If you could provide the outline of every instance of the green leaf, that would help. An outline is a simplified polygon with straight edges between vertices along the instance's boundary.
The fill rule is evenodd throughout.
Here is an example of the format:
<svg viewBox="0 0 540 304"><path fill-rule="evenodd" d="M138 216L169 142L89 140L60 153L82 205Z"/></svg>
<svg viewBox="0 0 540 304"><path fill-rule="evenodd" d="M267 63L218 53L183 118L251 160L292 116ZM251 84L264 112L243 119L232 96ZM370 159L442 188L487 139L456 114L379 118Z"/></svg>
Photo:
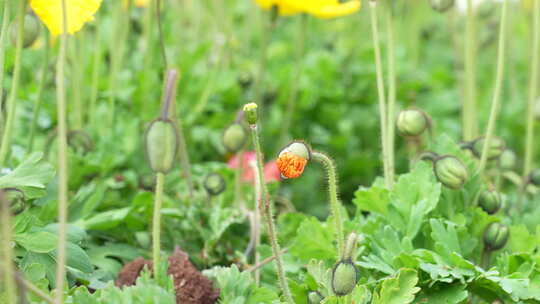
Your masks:
<svg viewBox="0 0 540 304"><path fill-rule="evenodd" d="M356 205L359 210L370 212L377 213L384 215L388 214L389 195L389 191L386 189L374 186L370 188L361 187L354 193L355 197L352 202Z"/></svg>
<svg viewBox="0 0 540 304"><path fill-rule="evenodd" d="M49 232L43 231L37 232L32 232L15 235L14 239L16 243L25 248L26 250L38 253L48 253L52 251L57 247L58 239L56 235Z"/></svg>
<svg viewBox="0 0 540 304"><path fill-rule="evenodd" d="M518 253L523 252L530 253L534 251L537 246L536 241L536 237L533 235L531 235L525 225L519 225L517 226L510 226L510 231L509 246L512 252Z"/></svg>
<svg viewBox="0 0 540 304"><path fill-rule="evenodd" d="M379 293L374 294L374 296L372 304L405 304L412 303L415 298L415 294L419 292L420 288L416 286L418 279L417 273L414 269L401 268L395 276L389 278L384 280Z"/></svg>
<svg viewBox="0 0 540 304"><path fill-rule="evenodd" d="M461 254L461 250L458 237L455 228L455 224L451 222L447 222L446 228L441 220L437 219L431 219L430 223L432 230L431 236L435 242L439 252L444 255L447 256L454 252L460 254Z"/></svg>
<svg viewBox="0 0 540 304"><path fill-rule="evenodd" d="M131 209L129 206L124 208L111 210L99 213L87 219L82 220L76 223L77 225L86 230L108 230L113 228L117 226L126 218L129 213Z"/></svg>
<svg viewBox="0 0 540 304"><path fill-rule="evenodd" d="M327 223L322 223L314 217L312 217L303 221L298 230L297 236L290 248L290 253L301 260L306 263L312 259L327 260L335 259L337 255L336 249L333 243L334 239L333 229L329 228Z"/></svg>
<svg viewBox="0 0 540 304"><path fill-rule="evenodd" d="M53 178L55 171L52 165L42 160L43 154L37 152L32 154L19 164L12 172L0 177L0 188L17 188L22 191L27 199L31 199L39 197L43 195L47 184Z"/></svg>
<svg viewBox="0 0 540 304"><path fill-rule="evenodd" d="M458 304L463 302L468 297L468 293L465 285L457 284L440 284L423 291L418 295L413 303L421 304L425 303L426 304L434 303L439 304Z"/></svg>

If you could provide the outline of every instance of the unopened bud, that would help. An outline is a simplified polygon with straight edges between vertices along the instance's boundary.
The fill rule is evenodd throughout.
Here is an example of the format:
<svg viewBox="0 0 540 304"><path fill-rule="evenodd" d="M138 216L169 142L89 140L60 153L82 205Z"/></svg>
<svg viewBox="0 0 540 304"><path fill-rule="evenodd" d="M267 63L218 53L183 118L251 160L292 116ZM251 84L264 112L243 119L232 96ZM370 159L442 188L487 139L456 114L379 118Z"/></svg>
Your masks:
<svg viewBox="0 0 540 304"><path fill-rule="evenodd" d="M172 169L177 151L178 147L178 136L177 129L174 123L167 119L157 119L148 126L145 135L145 147L146 155L152 170L156 173L166 173Z"/></svg>
<svg viewBox="0 0 540 304"><path fill-rule="evenodd" d="M435 10L439 12L445 12L449 9L454 5L454 0L430 0L431 7Z"/></svg>
<svg viewBox="0 0 540 304"><path fill-rule="evenodd" d="M342 260L336 264L332 272L332 279L331 283L333 292L338 296L344 296L352 292L358 282L359 278L358 270L350 258L345 260Z"/></svg>
<svg viewBox="0 0 540 304"><path fill-rule="evenodd" d="M211 173L205 177L203 184L205 189L211 196L215 196L220 194L225 190L226 186L225 180L224 179L220 174L216 173Z"/></svg>
<svg viewBox="0 0 540 304"><path fill-rule="evenodd" d="M440 182L445 186L452 189L456 190L462 188L466 181L468 177L468 173L467 169L459 159L453 156L446 155L438 158L434 163L434 172L439 182Z"/></svg>
<svg viewBox="0 0 540 304"><path fill-rule="evenodd" d="M507 226L499 222L495 222L488 225L484 233L484 244L487 250L492 251L498 250L503 248L506 244L509 238L509 230Z"/></svg>
<svg viewBox="0 0 540 304"><path fill-rule="evenodd" d="M413 109L402 110L398 115L397 122L397 126L398 130L402 135L407 136L419 136L423 133L430 128L431 120L427 114L421 110L412 108Z"/></svg>
<svg viewBox="0 0 540 304"><path fill-rule="evenodd" d="M37 17L31 14L27 14L24 19L23 40L23 48L31 47L39 36L41 30L41 26L39 21L38 21ZM17 40L18 32L18 22L14 21L10 27L10 31L11 39L14 46Z"/></svg>
<svg viewBox="0 0 540 304"><path fill-rule="evenodd" d="M505 149L501 155L499 159L499 164L501 169L504 170L512 170L516 168L517 158L516 154L511 150L509 149Z"/></svg>
<svg viewBox="0 0 540 304"><path fill-rule="evenodd" d="M243 110L246 121L249 125L256 125L258 120L258 107L256 103L249 103L244 105Z"/></svg>
<svg viewBox="0 0 540 304"><path fill-rule="evenodd" d="M478 203L481 208L487 213L489 214L493 214L497 213L500 209L502 205L502 194L495 190L484 190L480 195Z"/></svg>
<svg viewBox="0 0 540 304"><path fill-rule="evenodd" d="M224 131L222 139L224 147L229 151L227 152L236 153L242 149L246 142L248 137L248 133L242 124L238 123L233 123Z"/></svg>
<svg viewBox="0 0 540 304"><path fill-rule="evenodd" d="M489 147L487 153L487 160L493 160L499 158L505 150L506 146L505 141L498 137L492 137L490 141ZM470 143L468 147L477 158L481 158L485 142L486 142L485 137L481 137Z"/></svg>
<svg viewBox="0 0 540 304"><path fill-rule="evenodd" d="M324 297L317 291L310 291L308 294L308 304L317 304L321 303L324 299Z"/></svg>

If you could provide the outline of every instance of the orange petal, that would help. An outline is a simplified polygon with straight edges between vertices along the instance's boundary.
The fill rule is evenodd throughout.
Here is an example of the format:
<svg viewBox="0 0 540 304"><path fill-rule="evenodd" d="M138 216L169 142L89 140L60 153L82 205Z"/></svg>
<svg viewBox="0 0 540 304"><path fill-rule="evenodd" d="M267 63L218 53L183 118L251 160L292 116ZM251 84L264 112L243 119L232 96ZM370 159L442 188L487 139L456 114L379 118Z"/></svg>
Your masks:
<svg viewBox="0 0 540 304"><path fill-rule="evenodd" d="M279 170L284 177L289 178L297 178L302 174L307 163L306 159L294 154L289 152L285 152L278 157L277 161L277 165Z"/></svg>

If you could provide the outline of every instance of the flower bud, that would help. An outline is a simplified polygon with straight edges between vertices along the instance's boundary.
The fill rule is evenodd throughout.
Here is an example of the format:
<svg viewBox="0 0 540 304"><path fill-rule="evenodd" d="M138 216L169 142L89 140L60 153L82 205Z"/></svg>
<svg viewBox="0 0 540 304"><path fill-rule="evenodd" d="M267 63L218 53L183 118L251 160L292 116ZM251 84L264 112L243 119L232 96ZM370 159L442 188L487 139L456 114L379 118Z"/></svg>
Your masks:
<svg viewBox="0 0 540 304"><path fill-rule="evenodd" d="M505 141L498 137L492 137L490 141L490 146L487 153L487 160L493 160L499 158L504 151L506 146ZM472 151L473 155L477 157L477 158L481 158L485 141L485 137L480 137L469 144L468 148Z"/></svg>
<svg viewBox="0 0 540 304"><path fill-rule="evenodd" d="M517 157L516 155L513 151L509 149L505 149L499 158L499 165L502 170L511 170L515 169L517 161Z"/></svg>
<svg viewBox="0 0 540 304"><path fill-rule="evenodd" d="M249 103L244 105L243 110L245 116L246 122L250 125L256 125L256 124L258 120L258 107L256 103Z"/></svg>
<svg viewBox="0 0 540 304"><path fill-rule="evenodd" d="M247 90L252 84L253 82L253 78L250 73L247 73L247 72L238 76L237 82L243 90Z"/></svg>
<svg viewBox="0 0 540 304"><path fill-rule="evenodd" d="M434 163L434 172L439 182L440 182L445 186L451 189L459 189L463 186L466 181L468 177L468 173L467 169L459 159L453 156L446 155L438 158Z"/></svg>
<svg viewBox="0 0 540 304"><path fill-rule="evenodd" d="M491 215L492 214L494 214L498 212L502 205L502 194L495 190L484 190L480 195L478 203L481 208L487 213Z"/></svg>
<svg viewBox="0 0 540 304"><path fill-rule="evenodd" d="M331 283L333 292L338 296L344 296L352 292L359 280L358 275L359 277L358 271L356 267L350 259L345 259L347 260L342 260L336 264L332 272L332 279Z"/></svg>
<svg viewBox="0 0 540 304"><path fill-rule="evenodd" d="M317 291L310 291L308 294L308 304L317 304L321 303L324 299L324 297Z"/></svg>
<svg viewBox="0 0 540 304"><path fill-rule="evenodd" d="M292 178L296 178L300 176L303 172L307 163L311 157L311 150L309 146L305 143L301 141L293 141L288 145L280 151L276 162L279 170L281 174L284 179Z"/></svg>
<svg viewBox="0 0 540 304"><path fill-rule="evenodd" d="M152 170L156 173L167 173L173 166L178 147L178 138L177 129L174 123L167 119L162 119L160 118L151 123L148 127L145 134L145 147L146 155Z"/></svg>
<svg viewBox="0 0 540 304"><path fill-rule="evenodd" d="M400 133L405 136L420 136L425 130L430 129L431 121L428 115L424 112L418 109L411 108L413 109L402 110L398 115L397 122L397 127Z"/></svg>
<svg viewBox="0 0 540 304"><path fill-rule="evenodd" d="M233 123L224 131L222 139L224 147L226 148L228 152L237 153L245 144L248 138L248 134L246 130L242 124L238 123Z"/></svg>
<svg viewBox="0 0 540 304"><path fill-rule="evenodd" d="M204 188L205 188L209 195L214 196L221 194L225 189L226 188L226 184L224 179L220 174L216 173L211 173L206 176L203 183Z"/></svg>
<svg viewBox="0 0 540 304"><path fill-rule="evenodd" d="M439 12L445 12L449 9L454 5L454 0L430 0L431 7L435 10Z"/></svg>
<svg viewBox="0 0 540 304"><path fill-rule="evenodd" d="M507 226L499 222L495 222L488 225L484 233L484 243L486 250L493 251L503 248L506 244L509 238L509 230Z"/></svg>
<svg viewBox="0 0 540 304"><path fill-rule="evenodd" d="M39 36L41 30L41 26L39 21L35 16L31 14L27 14L24 19L23 42L23 48L29 47L36 41ZM18 32L18 24L15 20L10 27L10 33L13 45L16 45L17 38Z"/></svg>

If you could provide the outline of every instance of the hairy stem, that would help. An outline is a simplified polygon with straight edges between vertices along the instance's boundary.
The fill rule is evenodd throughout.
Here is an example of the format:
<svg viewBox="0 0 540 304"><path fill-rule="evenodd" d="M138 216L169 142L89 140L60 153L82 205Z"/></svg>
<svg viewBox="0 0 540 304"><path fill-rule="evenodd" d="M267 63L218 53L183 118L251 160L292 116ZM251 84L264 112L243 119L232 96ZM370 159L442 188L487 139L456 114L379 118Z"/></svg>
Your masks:
<svg viewBox="0 0 540 304"><path fill-rule="evenodd" d="M25 18L26 0L20 0L18 5L17 22L17 31L16 48L14 68L11 88L7 104L7 118L4 127L4 131L0 148L0 168L6 165L5 164L11 147L12 132L14 121L16 114L16 100L18 96L18 88L20 80L21 68L21 62L24 34L24 24Z"/></svg>
<svg viewBox="0 0 540 304"><path fill-rule="evenodd" d="M387 131L388 166L390 186L392 186L394 181L394 173L395 171L394 158L395 124L395 117L396 95L396 73L395 50L394 20L393 19L392 5L390 2L386 11L386 17L388 48L388 95L387 124L388 122Z"/></svg>
<svg viewBox="0 0 540 304"><path fill-rule="evenodd" d="M258 172L258 178L261 189L262 199L264 203L262 208L267 226L268 234L275 259L279 282L286 301L291 304L294 303L288 284L286 277L282 259L280 246L277 239L273 216L273 208L268 190L266 184L264 176L263 157L259 139L259 133L257 125L250 126L252 138L256 153Z"/></svg>
<svg viewBox="0 0 540 304"><path fill-rule="evenodd" d="M46 43L44 51L44 59L43 57L41 76L39 80L36 101L34 107L30 129L28 148L29 153L33 151L34 139L37 126L37 123L41 109L43 98L43 94L45 86L47 80L49 60L50 54L50 40L49 33L47 30L45 37Z"/></svg>
<svg viewBox="0 0 540 304"><path fill-rule="evenodd" d="M377 6L377 1L369 0L370 8L372 31L374 50L377 79L378 99L381 131L382 149L384 172L385 184L389 189L392 184L389 169L389 154L387 144L388 133L387 130L388 121L387 116L386 101L381 59L380 43L379 34Z"/></svg>
<svg viewBox="0 0 540 304"><path fill-rule="evenodd" d="M326 155L322 153L314 151L312 155L313 160L317 161L323 164L325 168L327 173L330 204L332 215L334 217L334 221L337 245L338 245L337 251L339 257L342 257L345 249L344 238L343 220L341 214L341 205L338 198L337 177L336 168L334 163L332 159Z"/></svg>
<svg viewBox="0 0 540 304"><path fill-rule="evenodd" d="M3 191L0 195L0 217L1 221L0 223L2 231L1 237L2 245L2 252L3 276L2 276L5 288L5 296L8 303L16 303L16 291L14 279L14 270L13 263L14 255L12 245L12 228L10 209L9 204L5 197Z"/></svg>
<svg viewBox="0 0 540 304"><path fill-rule="evenodd" d="M476 113L476 100L477 96L476 89L476 37L475 33L476 29L476 18L472 0L467 0L466 38L465 49L465 95L462 112L463 128L463 140L468 141L473 139L478 134L478 127Z"/></svg>
<svg viewBox="0 0 540 304"><path fill-rule="evenodd" d="M526 146L523 173L523 180L526 180L527 176L531 172L534 149L534 109L536 100L538 96L538 70L540 66L540 1L534 1L533 26L532 49L532 53L529 90L529 95L527 113L526 122L527 120L526 139Z"/></svg>
<svg viewBox="0 0 540 304"><path fill-rule="evenodd" d="M502 5L501 19L500 23L499 36L496 77L494 85L494 92L488 124L484 145L482 151L479 169L479 173L483 172L486 166L488 153L491 142L495 129L498 111L499 113L501 94L503 77L504 73L505 52L506 42L506 25L508 0L505 0Z"/></svg>
<svg viewBox="0 0 540 304"><path fill-rule="evenodd" d="M160 272L161 268L160 266L161 250L161 240L160 235L161 231L161 209L163 197L164 188L164 184L165 174L158 172L156 175L156 179L155 198L153 215L152 234L153 243L152 248L152 253L154 269L154 274L158 282L161 276Z"/></svg>
<svg viewBox="0 0 540 304"><path fill-rule="evenodd" d="M67 43L67 23L66 0L62 0L62 33L60 37L60 49L58 57L56 77L57 95L58 145L58 238L56 280L56 287L55 304L62 304L64 301L64 294L63 294L65 278L66 244L66 229L68 206L68 170L67 147L66 99L65 80L65 70Z"/></svg>

